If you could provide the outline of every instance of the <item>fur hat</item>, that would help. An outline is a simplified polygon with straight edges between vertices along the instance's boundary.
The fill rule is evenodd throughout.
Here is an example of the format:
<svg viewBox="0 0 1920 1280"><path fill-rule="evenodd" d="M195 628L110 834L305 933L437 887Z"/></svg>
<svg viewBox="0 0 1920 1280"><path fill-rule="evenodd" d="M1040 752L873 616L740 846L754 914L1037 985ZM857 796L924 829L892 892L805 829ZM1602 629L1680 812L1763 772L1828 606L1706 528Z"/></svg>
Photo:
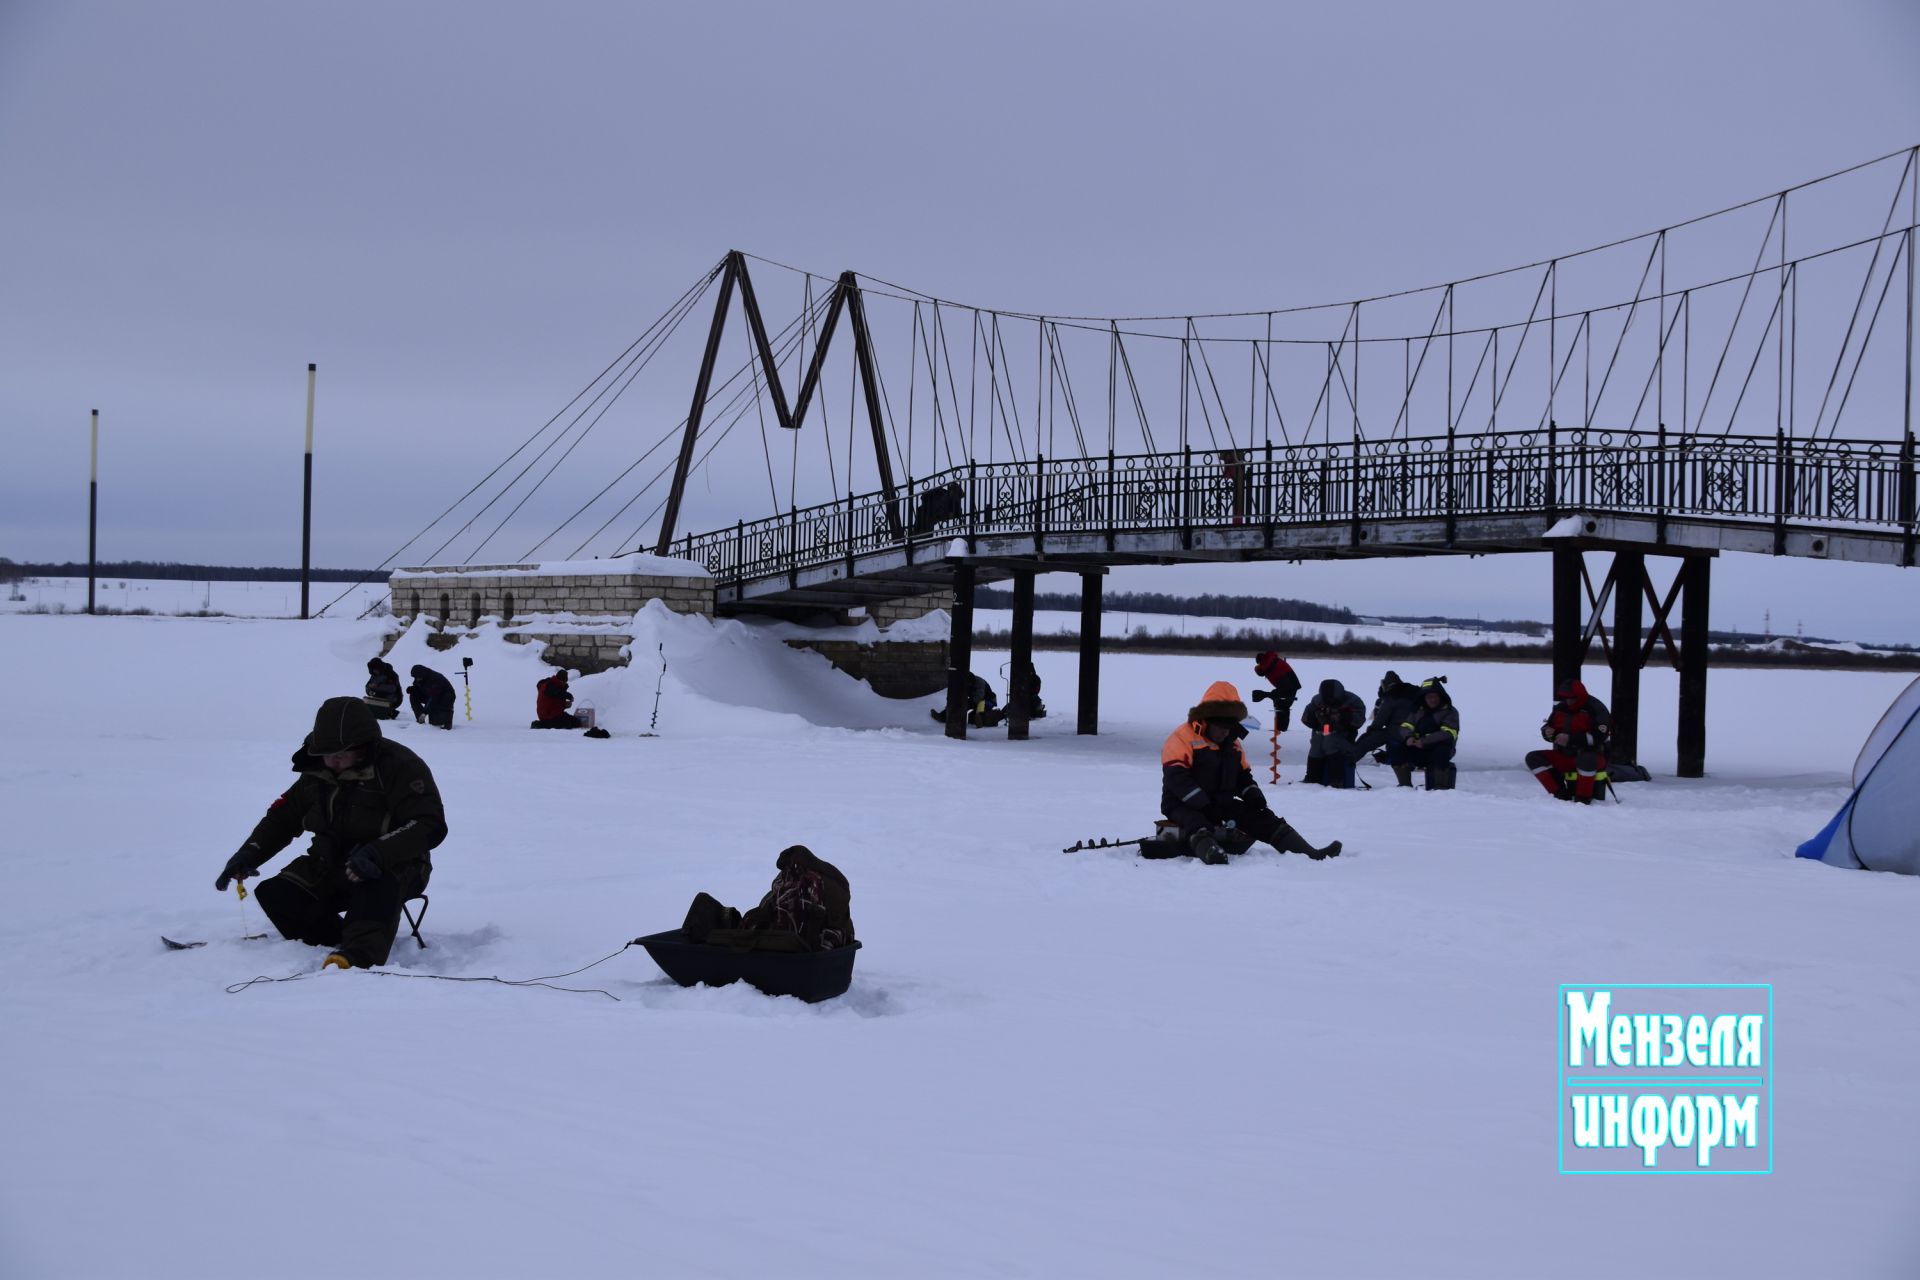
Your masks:
<svg viewBox="0 0 1920 1280"><path fill-rule="evenodd" d="M1220 681L1210 686L1201 700L1189 709L1188 718L1191 722L1198 723L1216 719L1226 719L1237 723L1247 718L1248 710L1237 689L1231 683Z"/></svg>

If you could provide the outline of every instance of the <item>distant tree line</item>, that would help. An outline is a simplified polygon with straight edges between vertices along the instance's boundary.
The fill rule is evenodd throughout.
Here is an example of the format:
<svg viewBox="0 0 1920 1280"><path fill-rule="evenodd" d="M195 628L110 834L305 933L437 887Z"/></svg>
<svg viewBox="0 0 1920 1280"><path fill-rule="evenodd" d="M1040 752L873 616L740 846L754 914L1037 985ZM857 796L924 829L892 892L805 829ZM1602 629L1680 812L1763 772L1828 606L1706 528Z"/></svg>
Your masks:
<svg viewBox="0 0 1920 1280"><path fill-rule="evenodd" d="M1490 632L1510 633L1538 637L1550 635L1550 624L1524 620L1466 620L1441 616L1383 616L1370 621L1393 624L1420 625L1434 625Z"/></svg>
<svg viewBox="0 0 1920 1280"><path fill-rule="evenodd" d="M1449 627L1457 629L1520 635L1544 640L1550 637L1551 625L1540 621L1468 619L1436 615L1361 615L1343 607L1277 597L1207 594L1188 597L1158 593L1103 592L1103 612L1128 612L1164 615L1325 622L1352 626L1376 623ZM1077 612L1082 604L1079 592L1035 593L1035 609ZM1782 637L1735 631L1709 631L1709 643L1719 645L1759 645L1780 641ZM1009 610L1012 606L1012 591L985 586L976 590L977 607ZM1842 642L1828 638L1809 636L1787 640L1788 644L1834 645ZM1887 642L1872 647L1894 652L1920 652L1920 646ZM1380 642L1398 651L1407 646L1393 641ZM1288 633L1276 632L1276 641ZM1677 619L1672 626L1677 640Z"/></svg>
<svg viewBox="0 0 1920 1280"><path fill-rule="evenodd" d="M302 574L298 568L229 566L137 561L99 562L95 567L96 577L134 578L156 580L299 582ZM0 556L0 581L15 581L29 577L86 577L88 570L86 563L17 563ZM308 576L314 581L349 582L368 580L385 581L386 572L314 568Z"/></svg>
<svg viewBox="0 0 1920 1280"><path fill-rule="evenodd" d="M1130 634L1104 636L1102 650L1173 654L1239 653L1250 661L1257 652L1274 648L1290 659L1305 655L1385 658L1399 662L1428 660L1443 661L1551 662L1551 646L1549 642L1468 644L1449 640L1414 640L1403 644L1379 637L1360 637L1349 631L1337 637L1315 632L1251 629L1205 634L1166 634L1137 629ZM1715 634L1712 666L1791 667L1920 671L1920 655L1909 646L1899 653L1858 653L1809 645L1751 649L1738 641L1724 642ZM1078 635L1071 633L1035 634L1031 639L1036 650L1072 650L1078 648ZM974 642L979 649L1010 649L1010 631L975 631ZM1652 663L1662 663L1665 651L1657 649ZM1591 661L1605 665L1596 647Z"/></svg>

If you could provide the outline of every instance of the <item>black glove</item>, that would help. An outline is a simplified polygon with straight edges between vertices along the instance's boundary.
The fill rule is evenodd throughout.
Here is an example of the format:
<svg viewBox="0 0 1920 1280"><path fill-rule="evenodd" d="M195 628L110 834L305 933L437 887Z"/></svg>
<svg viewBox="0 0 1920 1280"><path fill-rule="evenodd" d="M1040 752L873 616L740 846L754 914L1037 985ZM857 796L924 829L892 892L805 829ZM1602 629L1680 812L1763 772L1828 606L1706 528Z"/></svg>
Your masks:
<svg viewBox="0 0 1920 1280"><path fill-rule="evenodd" d="M215 883L216 890L224 892L231 882L253 876L259 872L252 850L243 849L229 858Z"/></svg>
<svg viewBox="0 0 1920 1280"><path fill-rule="evenodd" d="M350 878L359 881L370 881L380 879L383 873L375 848L370 844L362 844L351 853L347 861L347 869L350 874Z"/></svg>

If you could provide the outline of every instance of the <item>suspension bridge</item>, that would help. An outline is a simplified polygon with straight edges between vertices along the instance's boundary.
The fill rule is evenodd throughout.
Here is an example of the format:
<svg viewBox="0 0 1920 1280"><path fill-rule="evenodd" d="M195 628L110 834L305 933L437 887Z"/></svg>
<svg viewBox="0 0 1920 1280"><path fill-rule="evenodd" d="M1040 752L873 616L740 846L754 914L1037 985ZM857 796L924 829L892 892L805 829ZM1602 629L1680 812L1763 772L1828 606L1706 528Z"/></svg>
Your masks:
<svg viewBox="0 0 1920 1280"><path fill-rule="evenodd" d="M1079 731L1097 729L1100 578L1112 565L1536 553L1551 555L1554 679L1573 677L1599 641L1611 670L1619 754L1636 755L1639 672L1658 650L1681 670L1679 773L1704 769L1708 591L1712 558L1725 551L1913 567L1916 553L1915 239L1920 223L1920 147L1912 147L1665 227L1518 267L1362 299L1212 315L1096 317L1012 311L942 297L851 271L828 277L734 250L710 268L564 408L397 552L433 565L489 563L488 549L547 528L519 560L648 551L698 561L716 577L718 610L806 618L932 593L952 593L949 709L963 703L977 584L1014 580L1013 673L1029 669L1034 575L1050 571L1083 575ZM632 433L595 433L604 420L629 421L669 422L635 458ZM1027 735L1019 688L1011 690L1010 734ZM694 388L682 414L671 388L692 371ZM1612 554L1597 582L1585 557ZM1648 562L1675 568L1663 591Z"/></svg>

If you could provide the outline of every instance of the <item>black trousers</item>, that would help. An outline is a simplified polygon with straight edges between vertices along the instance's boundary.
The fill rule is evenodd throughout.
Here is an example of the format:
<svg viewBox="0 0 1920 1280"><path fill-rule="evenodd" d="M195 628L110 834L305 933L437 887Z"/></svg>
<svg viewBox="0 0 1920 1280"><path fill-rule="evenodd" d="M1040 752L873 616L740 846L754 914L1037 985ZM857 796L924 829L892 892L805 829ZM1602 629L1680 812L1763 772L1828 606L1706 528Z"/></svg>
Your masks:
<svg viewBox="0 0 1920 1280"><path fill-rule="evenodd" d="M311 855L293 864L308 863L306 875L318 882L318 888L284 873L263 880L253 892L263 911L285 938L340 951L358 968L386 964L399 926L404 901L425 888L425 879L417 875L387 875L373 881L349 882L341 875L316 875Z"/></svg>
<svg viewBox="0 0 1920 1280"><path fill-rule="evenodd" d="M1309 756L1303 781L1343 789L1352 789L1355 784L1357 760L1351 755L1330 753Z"/></svg>
<svg viewBox="0 0 1920 1280"><path fill-rule="evenodd" d="M1234 800L1204 811L1179 805L1168 806L1163 810L1168 819L1179 824L1182 840L1188 840L1202 828L1217 828L1229 821L1234 822L1234 830L1247 837L1239 850L1223 838L1222 842L1229 852L1243 852L1255 839L1273 844L1286 825L1280 817L1264 806L1251 805Z"/></svg>
<svg viewBox="0 0 1920 1280"><path fill-rule="evenodd" d="M451 729L453 720L454 704L451 699L430 702L416 694L409 694L409 700L411 708L417 718L424 715L430 725L445 729Z"/></svg>

